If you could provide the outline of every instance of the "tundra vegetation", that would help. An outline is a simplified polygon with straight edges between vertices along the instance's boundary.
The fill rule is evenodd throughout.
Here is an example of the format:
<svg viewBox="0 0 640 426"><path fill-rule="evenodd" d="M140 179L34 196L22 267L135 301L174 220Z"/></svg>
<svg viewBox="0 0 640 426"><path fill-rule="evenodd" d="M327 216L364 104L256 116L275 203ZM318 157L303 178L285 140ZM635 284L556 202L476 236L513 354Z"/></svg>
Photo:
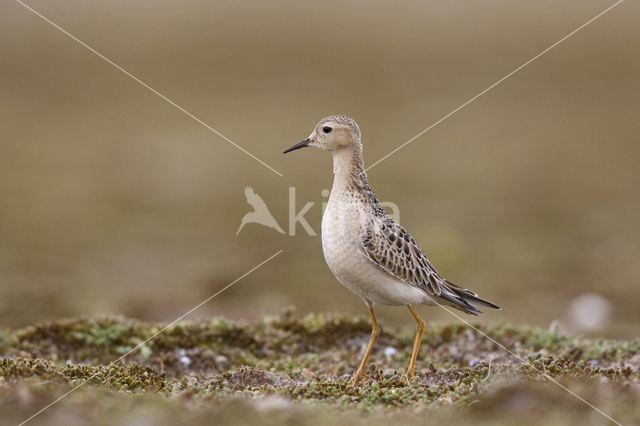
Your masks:
<svg viewBox="0 0 640 426"><path fill-rule="evenodd" d="M2 425L17 425L77 386L81 386L27 423L32 425L113 424L195 425L223 424L350 425L424 424L428 421L466 425L539 424L616 424L587 404L591 404L622 425L640 424L640 339L621 341L568 336L536 328L495 323L476 327L522 359L525 363L467 325L430 323L423 338L416 377L408 381L403 372L409 362L415 330L383 327L366 371L370 378L364 387L347 387L347 382L357 367L369 337L370 325L367 317L350 317L339 314L316 314L298 318L292 309L278 316L266 317L258 322L233 322L223 318L175 323L150 341L144 341L166 326L123 317L83 318L46 322L14 330L0 330L0 417ZM140 347L119 362L113 362L144 342Z"/></svg>

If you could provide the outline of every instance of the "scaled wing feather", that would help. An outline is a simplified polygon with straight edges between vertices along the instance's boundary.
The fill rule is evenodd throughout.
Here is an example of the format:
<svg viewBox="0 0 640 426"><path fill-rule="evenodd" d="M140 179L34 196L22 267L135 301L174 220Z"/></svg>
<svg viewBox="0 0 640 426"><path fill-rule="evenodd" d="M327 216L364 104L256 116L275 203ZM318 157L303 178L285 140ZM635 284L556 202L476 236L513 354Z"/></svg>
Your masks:
<svg viewBox="0 0 640 426"><path fill-rule="evenodd" d="M478 297L475 293L455 285L442 278L431 264L418 245L405 229L388 216L384 218L378 218L381 222L375 232L370 228L363 239L362 244L366 256L381 269L408 284L424 290L435 299L440 299L445 304L473 315L482 312L470 303L475 303L494 308L498 307Z"/></svg>

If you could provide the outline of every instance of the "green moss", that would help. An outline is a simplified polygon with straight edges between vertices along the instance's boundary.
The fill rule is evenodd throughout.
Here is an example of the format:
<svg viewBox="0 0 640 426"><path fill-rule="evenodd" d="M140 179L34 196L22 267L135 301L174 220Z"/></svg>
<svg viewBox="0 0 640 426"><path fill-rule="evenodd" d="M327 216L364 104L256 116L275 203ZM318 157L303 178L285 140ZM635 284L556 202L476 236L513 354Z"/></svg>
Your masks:
<svg viewBox="0 0 640 426"><path fill-rule="evenodd" d="M9 358L0 359L0 384L9 385L16 384L23 379L35 377L43 381L48 381L67 382L66 377L61 368L48 360L38 359L33 360L20 358L15 359Z"/></svg>
<svg viewBox="0 0 640 426"><path fill-rule="evenodd" d="M145 366L134 365L112 364L114 365L101 366L97 367L91 366L70 366L63 369L64 374L68 377L72 385L76 385L85 382L90 384L104 387L110 389L133 392L150 391L157 392L165 390L167 386L164 375L156 374L151 367Z"/></svg>
<svg viewBox="0 0 640 426"><path fill-rule="evenodd" d="M96 367L86 365L62 367L57 365L50 361L41 359L5 358L0 360L0 383L6 385L14 385L27 378L36 378L43 382L50 381L69 384L75 386L81 383L87 383L115 390L150 391L160 392L167 387L164 376L156 374L151 367L145 367L137 365L128 365L116 364Z"/></svg>

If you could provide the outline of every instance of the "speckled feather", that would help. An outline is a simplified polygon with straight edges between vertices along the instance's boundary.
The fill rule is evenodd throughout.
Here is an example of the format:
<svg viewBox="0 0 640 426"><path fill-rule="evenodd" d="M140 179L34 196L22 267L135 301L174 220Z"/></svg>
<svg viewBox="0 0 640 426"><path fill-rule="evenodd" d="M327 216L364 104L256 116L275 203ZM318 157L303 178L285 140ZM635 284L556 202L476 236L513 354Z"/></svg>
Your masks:
<svg viewBox="0 0 640 426"><path fill-rule="evenodd" d="M492 303L478 297L476 293L458 286L444 279L431 264L417 243L405 229L382 211L382 214L378 213L375 220L376 225L367 229L366 234L362 241L362 246L367 256L376 266L405 283L427 291L430 296L446 300L448 305L473 315L482 312L471 303L473 303L494 308L499 308Z"/></svg>

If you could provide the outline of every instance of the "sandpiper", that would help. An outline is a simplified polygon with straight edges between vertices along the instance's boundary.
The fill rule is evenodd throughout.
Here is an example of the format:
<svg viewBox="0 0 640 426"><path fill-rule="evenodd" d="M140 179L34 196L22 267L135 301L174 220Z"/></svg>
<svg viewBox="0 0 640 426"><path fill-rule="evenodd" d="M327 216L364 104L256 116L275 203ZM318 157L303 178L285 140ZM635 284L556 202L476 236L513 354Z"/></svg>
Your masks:
<svg viewBox="0 0 640 426"><path fill-rule="evenodd" d="M482 313L474 304L499 309L496 305L479 297L474 292L460 287L446 280L435 270L418 245L405 229L386 214L368 183L363 161L360 129L354 120L346 116L328 116L319 122L309 137L285 150L284 153L306 147L316 146L330 152L333 156L335 178L332 190L322 221L322 241L324 256L329 267L340 282L363 299L369 309L372 325L371 337L360 366L348 384L354 386L364 382L366 363L380 331L373 309L374 305L407 306L417 322L417 332L407 376L413 378L420 343L426 324L412 306L422 304L432 306L444 305L452 307L471 315Z"/></svg>

